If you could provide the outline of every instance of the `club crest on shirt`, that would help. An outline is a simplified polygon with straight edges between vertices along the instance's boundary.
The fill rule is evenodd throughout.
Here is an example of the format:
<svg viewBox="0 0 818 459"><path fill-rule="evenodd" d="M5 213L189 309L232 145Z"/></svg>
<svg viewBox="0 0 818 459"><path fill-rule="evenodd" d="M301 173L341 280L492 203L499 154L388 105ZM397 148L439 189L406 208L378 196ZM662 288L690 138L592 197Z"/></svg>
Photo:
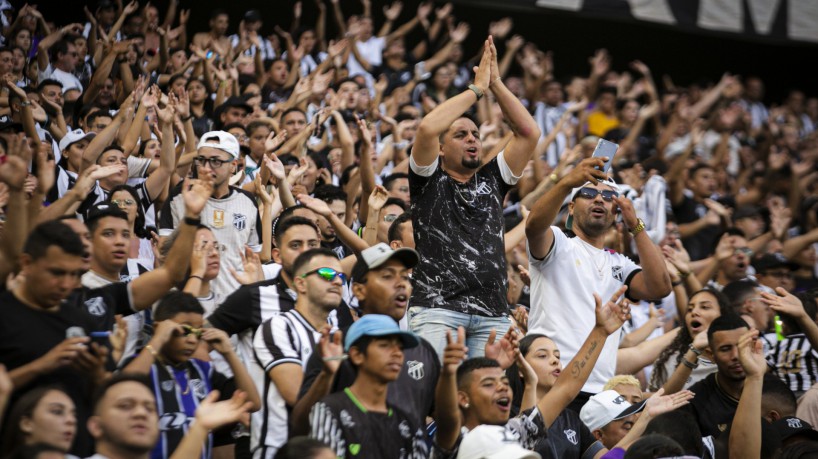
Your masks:
<svg viewBox="0 0 818 459"><path fill-rule="evenodd" d="M787 424L789 428L795 429L799 429L803 427L803 424L802 424L800 419L796 418L790 418L788 419L787 420Z"/></svg>
<svg viewBox="0 0 818 459"><path fill-rule="evenodd" d="M233 216L233 225L237 230L241 231L245 229L246 225L246 221L247 219L245 215L243 214L234 213Z"/></svg>
<svg viewBox="0 0 818 459"><path fill-rule="evenodd" d="M94 297L89 299L84 302L86 308L90 314L99 317L104 316L107 311L107 307L102 297Z"/></svg>
<svg viewBox="0 0 818 459"><path fill-rule="evenodd" d="M410 377L416 380L421 380L425 375L424 363L419 361L407 361L408 373Z"/></svg>
<svg viewBox="0 0 818 459"><path fill-rule="evenodd" d="M577 446L578 442L576 431L575 431L571 429L567 429L563 431L568 441Z"/></svg>
<svg viewBox="0 0 818 459"><path fill-rule="evenodd" d="M166 392L170 392L173 391L174 387L174 381L171 380L161 381L161 386L162 390Z"/></svg>
<svg viewBox="0 0 818 459"><path fill-rule="evenodd" d="M403 420L399 425L399 431L402 438L406 439L411 438L411 429L406 420Z"/></svg>
<svg viewBox="0 0 818 459"><path fill-rule="evenodd" d="M621 282L623 282L624 281L623 276L623 268L624 267L616 265L618 266L612 266L612 276L617 280Z"/></svg>
<svg viewBox="0 0 818 459"><path fill-rule="evenodd" d="M207 389L204 383L201 379L193 379L189 381L189 385L193 390L195 395L197 399L202 399L207 396Z"/></svg>
<svg viewBox="0 0 818 459"><path fill-rule="evenodd" d="M340 415L340 419L343 426L349 428L354 428L356 423L352 420L352 416L345 410L341 410Z"/></svg>

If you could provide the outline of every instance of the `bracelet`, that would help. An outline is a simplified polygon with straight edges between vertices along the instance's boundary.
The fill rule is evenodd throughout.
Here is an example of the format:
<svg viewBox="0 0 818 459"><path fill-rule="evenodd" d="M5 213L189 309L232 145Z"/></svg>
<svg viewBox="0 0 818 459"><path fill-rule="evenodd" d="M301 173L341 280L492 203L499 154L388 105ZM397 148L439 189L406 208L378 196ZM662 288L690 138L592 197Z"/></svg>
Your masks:
<svg viewBox="0 0 818 459"><path fill-rule="evenodd" d="M702 355L702 351L694 347L692 343L689 346L689 350L693 352L697 357Z"/></svg>
<svg viewBox="0 0 818 459"><path fill-rule="evenodd" d="M494 86L492 85L496 83L496 82L501 80L501 76L500 78L499 76L489 84L489 87Z"/></svg>
<svg viewBox="0 0 818 459"><path fill-rule="evenodd" d="M480 88L473 84L469 84L467 88L474 92L476 96L478 101L483 97L484 93L484 91Z"/></svg>
<svg viewBox="0 0 818 459"><path fill-rule="evenodd" d="M682 362L684 365L692 370L697 368L698 366L698 360L694 363L692 363L689 361L685 359L683 359Z"/></svg>
<svg viewBox="0 0 818 459"><path fill-rule="evenodd" d="M683 281L680 280L680 281L673 282L671 283L672 287L675 287L683 284Z"/></svg>
<svg viewBox="0 0 818 459"><path fill-rule="evenodd" d="M645 231L645 224L644 222L640 217L637 221L637 225L632 229L629 230L632 236L635 236L641 232Z"/></svg>
<svg viewBox="0 0 818 459"><path fill-rule="evenodd" d="M193 275L189 276L189 279L198 279L203 282L203 277L201 276L196 275Z"/></svg>
<svg viewBox="0 0 818 459"><path fill-rule="evenodd" d="M197 217L198 218L190 217L184 217L183 221L185 224L193 226L197 226L201 224L201 219Z"/></svg>
<svg viewBox="0 0 818 459"><path fill-rule="evenodd" d="M679 274L682 279L685 279L690 276L691 272L690 271L686 272L683 272L679 271Z"/></svg>
<svg viewBox="0 0 818 459"><path fill-rule="evenodd" d="M180 118L180 121L185 122L193 118L193 115L191 114L186 117L182 118Z"/></svg>
<svg viewBox="0 0 818 459"><path fill-rule="evenodd" d="M148 344L143 348L148 350L155 359L158 355L158 354L151 344Z"/></svg>

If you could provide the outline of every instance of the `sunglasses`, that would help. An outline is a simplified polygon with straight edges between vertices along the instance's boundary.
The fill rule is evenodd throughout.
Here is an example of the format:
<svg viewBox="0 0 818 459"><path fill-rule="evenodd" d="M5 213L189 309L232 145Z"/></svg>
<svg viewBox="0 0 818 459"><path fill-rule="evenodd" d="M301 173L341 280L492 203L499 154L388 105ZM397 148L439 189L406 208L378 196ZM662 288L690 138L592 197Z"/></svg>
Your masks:
<svg viewBox="0 0 818 459"><path fill-rule="evenodd" d="M392 214L388 214L384 216L383 220L388 223L391 223L395 221L399 216L400 215Z"/></svg>
<svg viewBox="0 0 818 459"><path fill-rule="evenodd" d="M181 325L183 330L181 333L175 332L175 336L182 336L186 337L192 334L198 339L202 337L204 330L203 328L195 328L188 325Z"/></svg>
<svg viewBox="0 0 818 459"><path fill-rule="evenodd" d="M751 258L753 254L754 253L752 249L748 247L738 247L740 248L735 248L734 253L735 254L742 254L749 258Z"/></svg>
<svg viewBox="0 0 818 459"><path fill-rule="evenodd" d="M336 278L340 278L343 283L346 283L348 278L345 274L334 269L326 267L322 267L306 273L301 275L300 278L305 278L310 275L316 274L328 282L333 282Z"/></svg>
<svg viewBox="0 0 818 459"><path fill-rule="evenodd" d="M613 201L614 198L619 196L618 192L611 190L601 190L590 188L585 187L580 189L577 196L586 199L595 199L601 193L603 200L609 202Z"/></svg>
<svg viewBox="0 0 818 459"><path fill-rule="evenodd" d="M132 199L126 199L122 200L116 199L111 201L114 205L116 205L120 207L124 205L129 206L134 205L136 202Z"/></svg>

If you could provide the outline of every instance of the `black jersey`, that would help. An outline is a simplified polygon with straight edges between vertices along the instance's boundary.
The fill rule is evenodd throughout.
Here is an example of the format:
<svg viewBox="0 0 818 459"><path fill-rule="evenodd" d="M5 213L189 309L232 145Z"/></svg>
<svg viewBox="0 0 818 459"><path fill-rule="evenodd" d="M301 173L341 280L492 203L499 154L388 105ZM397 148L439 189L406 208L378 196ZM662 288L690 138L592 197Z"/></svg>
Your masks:
<svg viewBox="0 0 818 459"><path fill-rule="evenodd" d="M400 409L389 405L386 413L368 411L356 398L350 389L346 387L344 391L329 395L313 406L310 414L311 436L329 445L338 458L354 457L364 459L381 459L385 458L404 459L424 459L428 457L428 449L425 439L425 430Z"/></svg>
<svg viewBox="0 0 818 459"><path fill-rule="evenodd" d="M687 407L697 420L703 437L709 436L718 437L727 427L731 423L736 411L739 400L732 397L722 390L718 383L718 373L713 373L689 388L695 395Z"/></svg>

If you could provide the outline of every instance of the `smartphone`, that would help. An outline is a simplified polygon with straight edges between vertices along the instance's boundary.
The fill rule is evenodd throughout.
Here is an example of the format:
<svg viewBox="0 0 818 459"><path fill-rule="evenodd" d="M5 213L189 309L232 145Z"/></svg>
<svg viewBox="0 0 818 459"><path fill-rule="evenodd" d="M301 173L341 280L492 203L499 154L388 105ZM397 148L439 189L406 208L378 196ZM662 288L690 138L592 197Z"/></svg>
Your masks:
<svg viewBox="0 0 818 459"><path fill-rule="evenodd" d="M110 345L109 337L112 332L106 331L94 331L89 334L91 339L91 343L96 343L100 346L106 346L106 347ZM92 353L93 351L94 347L88 346Z"/></svg>
<svg viewBox="0 0 818 459"><path fill-rule="evenodd" d="M608 173L615 155L619 146L618 144L603 139L599 139L598 143L593 153L592 157L606 157L608 158L603 167L602 172Z"/></svg>

